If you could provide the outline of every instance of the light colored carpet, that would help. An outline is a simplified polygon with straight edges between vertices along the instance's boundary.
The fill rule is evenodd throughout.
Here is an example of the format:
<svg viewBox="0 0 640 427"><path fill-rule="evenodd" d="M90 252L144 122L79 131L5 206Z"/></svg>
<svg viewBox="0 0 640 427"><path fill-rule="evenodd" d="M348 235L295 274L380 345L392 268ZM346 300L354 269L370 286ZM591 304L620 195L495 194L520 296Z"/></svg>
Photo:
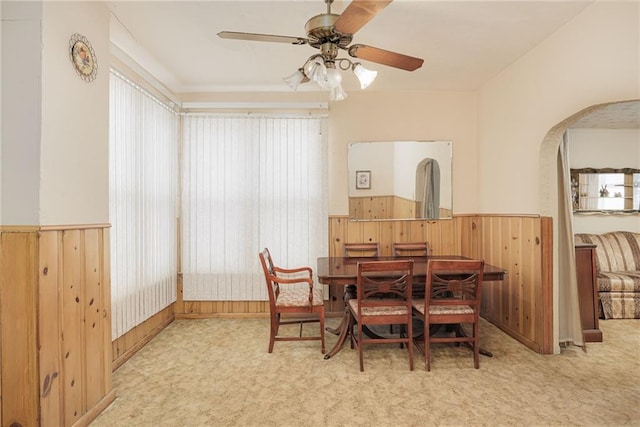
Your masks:
<svg viewBox="0 0 640 427"><path fill-rule="evenodd" d="M409 371L407 351L393 345L365 346L365 372L359 372L357 352L347 346L331 360L323 360L318 342L276 342L273 354L267 354L268 319L205 319L200 320L176 320L114 373L115 401L92 423L92 427L109 426L426 426L434 425L461 426L548 426L599 426L640 425L640 320L611 320L599 322L606 342L588 344L587 353L576 347L563 350L561 355L544 356L534 353L486 321L481 323L481 345L495 353L493 358L481 356L480 369L474 370L471 350L446 344L433 345L431 372L425 372L422 355L416 351L415 371ZM328 349L336 341L336 336L327 333ZM336 326L338 319L330 319L329 325ZM304 329L317 328L317 324L308 324Z"/></svg>

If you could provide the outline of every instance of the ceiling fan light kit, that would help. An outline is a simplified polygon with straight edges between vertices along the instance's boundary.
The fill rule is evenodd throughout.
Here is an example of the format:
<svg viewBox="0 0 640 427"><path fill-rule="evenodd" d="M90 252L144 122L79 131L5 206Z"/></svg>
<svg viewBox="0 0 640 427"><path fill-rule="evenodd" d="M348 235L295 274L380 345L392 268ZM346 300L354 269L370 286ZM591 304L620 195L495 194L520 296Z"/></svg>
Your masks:
<svg viewBox="0 0 640 427"><path fill-rule="evenodd" d="M358 80L362 89L366 88L376 79L377 71L368 70L359 62L354 62L347 58L338 58L339 49L345 50L350 56L408 71L413 71L421 67L424 61L421 59L382 49L360 44L349 46L355 33L393 0L353 0L341 15L331 13L331 5L334 0L325 0L327 11L309 19L305 26L307 38L263 34L223 31L218 33L219 37L227 39L287 43L295 45L308 45L320 50L320 53L310 56L301 68L283 79L293 90L297 90L298 86L309 81L314 81L322 88L329 91L330 100L337 101L345 99L347 95L342 86L342 72L351 69Z"/></svg>
<svg viewBox="0 0 640 427"><path fill-rule="evenodd" d="M309 80L304 73L302 69L298 69L298 70L289 76L288 76L282 79L295 91L296 90L297 90L298 85L305 79Z"/></svg>
<svg viewBox="0 0 640 427"><path fill-rule="evenodd" d="M362 89L366 88L374 81L378 73L379 72L367 69L359 63L355 63L353 67L353 71L360 83Z"/></svg>

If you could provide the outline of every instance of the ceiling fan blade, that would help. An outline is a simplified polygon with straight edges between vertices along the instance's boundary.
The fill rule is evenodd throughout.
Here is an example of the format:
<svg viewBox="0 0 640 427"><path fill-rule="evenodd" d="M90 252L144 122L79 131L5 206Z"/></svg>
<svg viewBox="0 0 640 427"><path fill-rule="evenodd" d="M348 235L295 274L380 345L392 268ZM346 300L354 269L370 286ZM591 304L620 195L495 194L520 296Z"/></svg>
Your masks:
<svg viewBox="0 0 640 427"><path fill-rule="evenodd" d="M395 52L360 44L356 44L351 46L348 50L349 55L353 57L409 71L413 71L421 67L424 61L423 59L409 56Z"/></svg>
<svg viewBox="0 0 640 427"><path fill-rule="evenodd" d="M393 1L391 0L353 0L336 21L333 28L338 32L344 34L354 34L372 19L383 9Z"/></svg>
<svg viewBox="0 0 640 427"><path fill-rule="evenodd" d="M265 34L261 34L241 32L222 31L217 34L220 38L242 40L255 41L270 42L287 43L297 45L302 45L307 44L308 40L304 38L299 37L275 35Z"/></svg>

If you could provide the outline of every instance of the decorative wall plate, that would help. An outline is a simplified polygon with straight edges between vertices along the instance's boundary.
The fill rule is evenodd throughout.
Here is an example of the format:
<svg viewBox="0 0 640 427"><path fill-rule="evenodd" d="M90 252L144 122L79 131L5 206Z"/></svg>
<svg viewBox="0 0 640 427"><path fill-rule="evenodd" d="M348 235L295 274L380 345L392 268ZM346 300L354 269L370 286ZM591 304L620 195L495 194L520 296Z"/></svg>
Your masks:
<svg viewBox="0 0 640 427"><path fill-rule="evenodd" d="M77 33L76 33L71 36L69 43L69 50L70 58L78 75L85 81L90 82L96 78L98 65L96 56L91 44L87 39L87 38Z"/></svg>

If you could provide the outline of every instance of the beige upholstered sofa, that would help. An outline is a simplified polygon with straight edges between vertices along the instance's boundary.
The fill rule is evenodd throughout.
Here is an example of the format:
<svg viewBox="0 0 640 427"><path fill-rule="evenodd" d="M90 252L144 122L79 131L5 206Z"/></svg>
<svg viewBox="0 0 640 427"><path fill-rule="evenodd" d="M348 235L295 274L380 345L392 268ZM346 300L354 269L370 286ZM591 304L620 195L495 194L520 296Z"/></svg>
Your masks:
<svg viewBox="0 0 640 427"><path fill-rule="evenodd" d="M589 243L597 245L596 250L596 266L601 316L606 319L615 318L633 318L640 319L640 233L620 231L598 234L575 234L576 243Z"/></svg>

